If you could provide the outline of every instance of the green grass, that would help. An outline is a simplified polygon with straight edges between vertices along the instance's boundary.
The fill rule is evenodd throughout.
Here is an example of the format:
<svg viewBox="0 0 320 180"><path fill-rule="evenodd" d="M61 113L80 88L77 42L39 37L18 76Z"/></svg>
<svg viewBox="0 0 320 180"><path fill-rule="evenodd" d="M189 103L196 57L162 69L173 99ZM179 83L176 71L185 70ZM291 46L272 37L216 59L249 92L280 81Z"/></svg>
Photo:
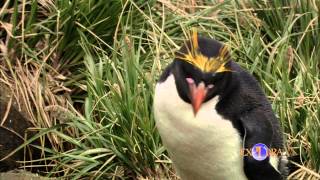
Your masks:
<svg viewBox="0 0 320 180"><path fill-rule="evenodd" d="M320 178L320 95L320 50L320 34L319 15L320 1L301 0L287 1L278 0L267 3L256 1L200 1L195 4L174 0L170 1L160 0L151 2L118 0L102 1L95 0L61 1L46 0L41 2L26 0L21 2L16 0L3 3L0 15L1 25L0 34L1 38L0 79L10 85L20 103L39 133L38 137L46 137L42 145L37 147L43 150L42 159L26 162L26 166L35 168L34 161L42 161L47 169L42 172L49 176L64 176L71 179L88 178L121 179L148 177L162 178L166 177L175 178L171 165L156 129L152 110L153 90L156 81L164 67L172 61L175 52L184 41L188 31L195 26L202 35L211 37L227 44L231 50L233 59L250 72L259 80L282 124L287 142L287 150L290 155L300 155L303 161L299 170L292 174L290 178Z"/></svg>

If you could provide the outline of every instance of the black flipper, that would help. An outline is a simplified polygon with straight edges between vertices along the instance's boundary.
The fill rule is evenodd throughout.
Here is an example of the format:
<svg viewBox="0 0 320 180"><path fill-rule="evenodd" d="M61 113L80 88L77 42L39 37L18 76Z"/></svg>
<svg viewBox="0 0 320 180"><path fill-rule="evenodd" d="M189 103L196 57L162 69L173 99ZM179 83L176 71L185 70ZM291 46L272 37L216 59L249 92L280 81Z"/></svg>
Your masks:
<svg viewBox="0 0 320 180"><path fill-rule="evenodd" d="M269 149L273 141L274 134L276 130L273 129L270 118L274 118L273 116L269 117L270 113L266 112L266 109L258 107L248 112L244 113L240 119L245 130L244 148L250 149L256 144L261 143L265 144ZM282 176L269 162L269 156L265 160L259 161L255 159L251 156L244 156L244 169L245 173L249 180L281 180Z"/></svg>

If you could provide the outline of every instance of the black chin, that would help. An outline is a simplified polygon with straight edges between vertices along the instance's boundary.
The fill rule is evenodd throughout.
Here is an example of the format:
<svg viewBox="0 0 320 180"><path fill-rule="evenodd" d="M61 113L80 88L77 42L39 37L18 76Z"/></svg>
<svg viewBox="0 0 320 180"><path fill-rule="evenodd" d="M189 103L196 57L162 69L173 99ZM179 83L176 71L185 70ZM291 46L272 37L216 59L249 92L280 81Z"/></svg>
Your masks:
<svg viewBox="0 0 320 180"><path fill-rule="evenodd" d="M173 73L175 80L177 91L181 99L187 103L191 104L191 101L190 96L188 83L186 82L186 78L192 78L191 74L183 69L182 67L184 66L184 62L180 61L175 61L173 65L172 73ZM191 71L189 68L192 68L187 66L188 68L187 70Z"/></svg>

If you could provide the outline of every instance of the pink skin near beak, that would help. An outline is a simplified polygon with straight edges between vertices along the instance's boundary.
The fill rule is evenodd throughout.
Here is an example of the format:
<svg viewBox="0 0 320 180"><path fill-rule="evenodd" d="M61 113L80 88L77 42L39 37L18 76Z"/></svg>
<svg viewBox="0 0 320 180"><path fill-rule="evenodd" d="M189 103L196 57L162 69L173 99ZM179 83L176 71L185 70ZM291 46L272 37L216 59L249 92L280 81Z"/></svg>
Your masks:
<svg viewBox="0 0 320 180"><path fill-rule="evenodd" d="M193 79L191 78L186 78L186 80L189 86L191 101L193 109L193 110L195 117L200 108L202 104L206 97L208 89L212 88L213 86L214 85L209 85L207 88L204 83L205 82L200 82L197 86L195 83Z"/></svg>

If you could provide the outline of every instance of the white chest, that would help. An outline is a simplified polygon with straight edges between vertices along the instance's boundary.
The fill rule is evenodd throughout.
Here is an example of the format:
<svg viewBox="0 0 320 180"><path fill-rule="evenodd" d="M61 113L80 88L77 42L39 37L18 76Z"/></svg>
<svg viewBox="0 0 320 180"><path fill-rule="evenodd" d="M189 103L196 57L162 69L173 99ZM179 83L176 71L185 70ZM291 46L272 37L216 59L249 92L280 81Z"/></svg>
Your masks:
<svg viewBox="0 0 320 180"><path fill-rule="evenodd" d="M242 142L239 134L230 121L224 119L218 114L214 108L218 101L218 96L202 105L196 117L193 114L192 106L181 99L178 94L176 88L173 75L170 75L166 81L156 85L154 101L154 108L157 127L162 138L162 140L170 155L174 163L175 168L183 180L195 180L199 179L206 180L215 180L224 179L222 180L235 179L241 180L247 179L243 171L243 160L240 153L242 146Z"/></svg>

